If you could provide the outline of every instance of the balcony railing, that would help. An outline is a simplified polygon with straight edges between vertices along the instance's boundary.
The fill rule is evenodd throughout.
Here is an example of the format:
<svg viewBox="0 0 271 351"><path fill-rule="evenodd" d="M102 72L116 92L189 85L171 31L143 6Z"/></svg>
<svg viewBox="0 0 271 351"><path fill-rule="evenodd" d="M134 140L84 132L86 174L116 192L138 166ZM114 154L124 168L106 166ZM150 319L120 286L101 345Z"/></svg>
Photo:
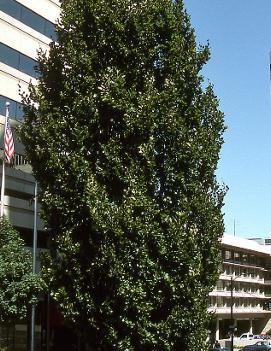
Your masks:
<svg viewBox="0 0 271 351"><path fill-rule="evenodd" d="M268 313L271 314L271 311L263 308L264 307L258 306L253 307L251 306L233 306L236 314L264 314ZM208 312L219 314L226 314L230 315L231 311L231 307L229 306L218 306L220 307L215 306L211 306L208 308Z"/></svg>

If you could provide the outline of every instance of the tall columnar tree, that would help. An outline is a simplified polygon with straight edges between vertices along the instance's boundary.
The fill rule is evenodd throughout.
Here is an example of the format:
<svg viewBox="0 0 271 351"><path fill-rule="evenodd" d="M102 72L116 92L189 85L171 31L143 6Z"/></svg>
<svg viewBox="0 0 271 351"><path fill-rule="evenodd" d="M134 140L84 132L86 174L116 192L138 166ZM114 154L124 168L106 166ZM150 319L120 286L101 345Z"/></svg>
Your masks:
<svg viewBox="0 0 271 351"><path fill-rule="evenodd" d="M24 242L17 231L12 226L8 220L5 217L0 219L0 322L10 323L17 320L25 318L31 304L36 302L39 295L42 289L42 282L39 275L32 273L32 256L30 251L25 247Z"/></svg>
<svg viewBox="0 0 271 351"><path fill-rule="evenodd" d="M223 217L221 213L224 192L217 182L215 172L223 139L224 121L211 85L203 89L200 71L209 57L209 47L197 47L188 16L180 0L68 0L63 2L57 43L52 43L49 55L41 53L39 59L40 80L37 87L31 87L29 96L25 97L25 120L21 134L30 161L41 188L41 199L45 218L51 230L53 242L47 268L47 280L53 295L67 319L74 324L94 350L195 350L205 343L208 318L207 309L207 296L216 281L219 262L219 241L223 232Z"/></svg>

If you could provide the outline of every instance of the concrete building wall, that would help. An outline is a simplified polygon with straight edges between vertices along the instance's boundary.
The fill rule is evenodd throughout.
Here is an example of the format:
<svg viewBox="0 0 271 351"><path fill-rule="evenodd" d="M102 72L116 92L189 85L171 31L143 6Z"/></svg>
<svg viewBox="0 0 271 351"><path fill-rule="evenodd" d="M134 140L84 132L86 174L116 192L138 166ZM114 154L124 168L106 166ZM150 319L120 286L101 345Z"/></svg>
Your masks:
<svg viewBox="0 0 271 351"><path fill-rule="evenodd" d="M222 339L228 337L229 328L232 323L231 317L233 317L233 325L237 327L236 336L246 332L251 332L255 334L260 334L265 332L269 332L269 321L271 317L270 271L271 255L271 247L259 244L258 242L232 236L224 235L221 245L221 251L223 262L219 279L215 288L209 295L209 311L214 314L216 320L215 327L215 339Z"/></svg>
<svg viewBox="0 0 271 351"><path fill-rule="evenodd" d="M60 3L55 0L5 0L0 3L0 176L2 180L3 140L5 117L5 105L6 101L10 102L10 124L13 130L15 146L15 155L11 168L7 165L5 169L6 177L4 204L4 213L10 220L12 224L21 234L30 250L32 251L34 219L34 194L35 180L31 172L31 168L26 162L24 155L24 148L17 138L16 129L20 124L23 114L19 104L21 100L19 86L21 87L21 91L28 92L28 85L30 81L36 84L36 75L30 65L34 66L38 49L48 51L51 40L47 32L34 28L36 19L45 24L43 29L54 27L48 21L55 23L60 13ZM21 349L26 350L29 335L26 321L14 325L14 329L8 331L14 335L14 343L17 350ZM37 224L38 236L37 265L39 270L39 257L41 250L47 245L47 241L44 224L38 216ZM41 350L41 345L45 345L42 319L40 315L36 326L35 351ZM4 346L2 342L5 335L1 330L0 346ZM45 304L42 298L39 305ZM41 313L38 305L37 315ZM34 23L27 23L28 19ZM17 13L14 9L20 9ZM22 16L24 10L25 17Z"/></svg>
<svg viewBox="0 0 271 351"><path fill-rule="evenodd" d="M5 213L17 228L24 228L33 229L33 204L30 200L34 193L34 179L31 174L31 168L24 165L24 147L18 140L16 130L20 123L17 121L15 116L10 111L10 122L14 136L16 157L11 168L6 166L6 178ZM13 55L23 54L26 58L37 59L37 49L48 50L51 40L48 36L34 29L24 20L24 23L19 19L12 15L7 7L9 3L7 0L6 4L0 4L0 43L1 47L8 50L15 50ZM36 79L33 75L29 75L13 65L9 63L9 56L5 57L5 53L3 49L0 55L0 94L2 105L0 113L0 158L3 159L3 144L4 122L5 121L3 104L5 99L20 103L21 99L19 89L19 85L22 91L27 92L29 81L35 84ZM60 13L60 5L59 1L53 0L18 0L16 1L10 0L10 7L18 6L22 5L33 12L33 17L36 14L55 24ZM38 219L38 230L43 230L43 225L42 220ZM0 173L2 177L2 167L0 167ZM13 51L10 52L6 55L12 55ZM10 62L14 59L10 56Z"/></svg>
<svg viewBox="0 0 271 351"><path fill-rule="evenodd" d="M4 213L10 220L13 225L17 227L33 229L34 223L33 217L34 209L34 196L35 180L32 175L22 171L12 168L6 167L6 188L4 202ZM38 217L37 226L37 230L41 231L44 227L43 223ZM0 175L2 178L2 169L0 169ZM38 210L39 212L39 205Z"/></svg>

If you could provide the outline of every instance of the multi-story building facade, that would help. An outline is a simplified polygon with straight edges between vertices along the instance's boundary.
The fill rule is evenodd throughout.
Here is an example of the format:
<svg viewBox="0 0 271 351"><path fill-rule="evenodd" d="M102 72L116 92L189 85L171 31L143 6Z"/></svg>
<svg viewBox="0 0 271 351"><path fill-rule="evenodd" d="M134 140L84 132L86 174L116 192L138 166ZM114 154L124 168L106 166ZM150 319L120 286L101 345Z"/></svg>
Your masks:
<svg viewBox="0 0 271 351"><path fill-rule="evenodd" d="M50 43L55 37L55 24L60 12L60 4L58 0L0 0L0 175L2 179L3 139L5 116L6 102L10 103L9 110L10 122L15 139L15 155L10 166L6 165L5 171L6 175L5 180L4 214L9 217L10 221L19 232L28 247L32 249L34 222L34 199L35 180L31 173L31 169L25 158L23 145L17 140L16 130L23 118L23 113L20 92L28 92L28 85L31 80L35 84L37 75L35 68L38 48L47 51ZM17 349L25 350L30 334L26 322L15 324L8 334L12 334L14 338L13 342ZM38 218L37 224L38 242L37 259L41 249L45 247L47 240L42 221ZM42 339L41 303L37 308L36 346L34 350L40 350L42 343L38 341ZM1 342L5 339L5 328L1 327L0 332L0 347L5 345Z"/></svg>
<svg viewBox="0 0 271 351"><path fill-rule="evenodd" d="M221 269L221 273L215 289L209 295L209 310L214 316L214 326L216 339L222 339L228 337L229 330L232 325L237 328L236 334L240 335L245 332L251 332L255 334L268 333L271 328L271 246L265 245L264 241L260 245L258 241L246 239L229 235L224 235L222 240L221 251L223 263Z"/></svg>
<svg viewBox="0 0 271 351"><path fill-rule="evenodd" d="M31 170L25 158L23 145L19 143L16 137L16 129L23 117L23 112L21 103L20 90L27 93L29 81L35 83L37 74L35 70L38 49L48 50L50 41L55 38L55 24L60 12L59 2L56 0L40 0L36 1L28 0L1 0L0 3L0 147L3 151L3 136L6 101L10 104L9 109L10 123L13 128L15 139L15 156L10 167L6 168L5 206L4 213L9 216L12 223L23 234L27 243L31 242L33 226L33 203L31 200L34 195L34 188L35 184L34 179L31 174ZM38 230L42 232L42 224L39 220L38 225Z"/></svg>

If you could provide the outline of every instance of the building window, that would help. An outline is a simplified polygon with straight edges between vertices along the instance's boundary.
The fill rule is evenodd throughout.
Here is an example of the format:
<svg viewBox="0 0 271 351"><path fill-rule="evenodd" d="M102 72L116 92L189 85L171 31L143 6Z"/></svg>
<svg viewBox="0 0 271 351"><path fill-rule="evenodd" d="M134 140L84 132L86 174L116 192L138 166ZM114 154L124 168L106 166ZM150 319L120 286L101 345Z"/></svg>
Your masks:
<svg viewBox="0 0 271 351"><path fill-rule="evenodd" d="M28 26L44 35L56 41L55 25L43 17L14 0L0 0L0 10L23 23Z"/></svg>
<svg viewBox="0 0 271 351"><path fill-rule="evenodd" d="M256 259L255 255L251 254L250 255L249 259L250 263L250 264L255 265L256 265Z"/></svg>
<svg viewBox="0 0 271 351"><path fill-rule="evenodd" d="M264 309L271 311L271 301L268 301L264 303Z"/></svg>
<svg viewBox="0 0 271 351"><path fill-rule="evenodd" d="M248 292L249 293L251 288L250 285L251 284L245 283L242 285L243 289L244 292Z"/></svg>
<svg viewBox="0 0 271 351"><path fill-rule="evenodd" d="M226 261L232 260L232 252L228 250L225 250L224 253L224 257Z"/></svg>
<svg viewBox="0 0 271 351"><path fill-rule="evenodd" d="M257 290L257 286L255 284L251 284L250 287L250 291L253 295Z"/></svg>
<svg viewBox="0 0 271 351"><path fill-rule="evenodd" d="M242 256L242 262L245 264L247 264L249 260L248 254L247 253L243 253Z"/></svg>
<svg viewBox="0 0 271 351"><path fill-rule="evenodd" d="M248 275L248 270L245 268L241 268L240 271L242 276L247 277Z"/></svg>
<svg viewBox="0 0 271 351"><path fill-rule="evenodd" d="M225 307L231 307L231 302L232 302L231 298L227 297L223 298L225 299Z"/></svg>
<svg viewBox="0 0 271 351"><path fill-rule="evenodd" d="M231 291L231 281L224 281L224 290L229 291Z"/></svg>
<svg viewBox="0 0 271 351"><path fill-rule="evenodd" d="M240 289L241 286L241 283L237 281L234 281L233 284L233 290L237 292L240 291L241 287Z"/></svg>
<svg viewBox="0 0 271 351"><path fill-rule="evenodd" d="M255 307L253 308L257 307L257 303L258 304L256 299L253 299L252 302L252 307Z"/></svg>
<svg viewBox="0 0 271 351"><path fill-rule="evenodd" d="M6 45L2 43L0 43L0 61L20 71L33 77L37 77L38 75L34 68L37 64L37 62L31 58Z"/></svg>
<svg viewBox="0 0 271 351"><path fill-rule="evenodd" d="M217 307L223 307L223 297L219 296L217 298Z"/></svg>
<svg viewBox="0 0 271 351"><path fill-rule="evenodd" d="M233 274L233 270L232 266L227 265L225 269L226 275L232 275Z"/></svg>
<svg viewBox="0 0 271 351"><path fill-rule="evenodd" d="M240 262L241 260L241 256L240 252L236 252L238 251L234 252L234 261L236 262Z"/></svg>
<svg viewBox="0 0 271 351"><path fill-rule="evenodd" d="M18 102L1 95L0 96L0 114L4 116L5 116L6 112L6 102L8 102L10 103L9 108L9 114L10 118L20 121L22 120L24 115L23 110L23 106L22 104Z"/></svg>
<svg viewBox="0 0 271 351"><path fill-rule="evenodd" d="M223 281L222 280L218 280L217 285L217 291L222 291L223 289Z"/></svg>
<svg viewBox="0 0 271 351"><path fill-rule="evenodd" d="M241 270L239 266L235 266L234 269L234 275L237 276L241 276L242 272L242 268Z"/></svg>
<svg viewBox="0 0 271 351"><path fill-rule="evenodd" d="M255 265L257 266L261 266L261 259L259 257L255 256Z"/></svg>

